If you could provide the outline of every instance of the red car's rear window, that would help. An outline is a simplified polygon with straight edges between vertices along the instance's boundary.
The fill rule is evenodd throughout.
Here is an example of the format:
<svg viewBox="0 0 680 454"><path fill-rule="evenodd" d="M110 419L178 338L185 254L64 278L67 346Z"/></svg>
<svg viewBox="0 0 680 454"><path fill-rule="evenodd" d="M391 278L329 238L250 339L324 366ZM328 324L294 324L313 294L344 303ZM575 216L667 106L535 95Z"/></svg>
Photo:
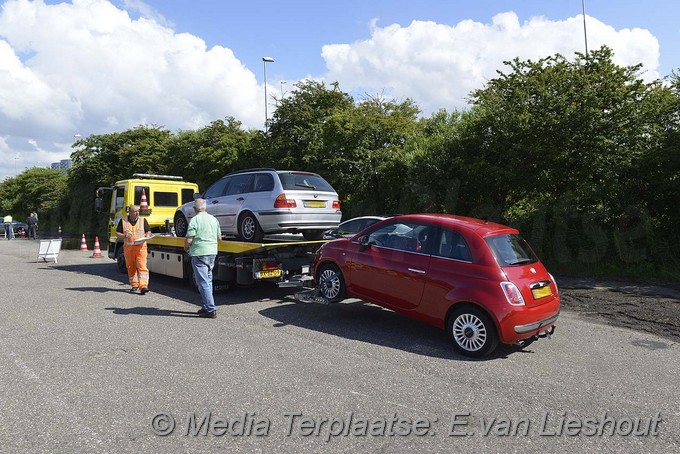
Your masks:
<svg viewBox="0 0 680 454"><path fill-rule="evenodd" d="M500 266L513 266L524 265L539 261L526 241L519 234L503 234L505 235L492 236L485 239Z"/></svg>

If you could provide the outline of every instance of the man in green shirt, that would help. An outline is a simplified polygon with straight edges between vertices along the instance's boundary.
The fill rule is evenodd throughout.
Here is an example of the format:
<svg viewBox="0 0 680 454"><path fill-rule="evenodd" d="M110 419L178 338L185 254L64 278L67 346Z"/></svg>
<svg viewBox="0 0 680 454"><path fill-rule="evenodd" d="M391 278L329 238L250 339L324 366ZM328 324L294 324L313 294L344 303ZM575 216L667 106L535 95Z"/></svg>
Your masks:
<svg viewBox="0 0 680 454"><path fill-rule="evenodd" d="M222 236L219 221L213 216L206 212L206 201L200 198L195 200L193 208L196 214L190 221L185 239L185 248L190 254L194 277L202 299L202 307L198 312L198 316L206 318L216 318L216 309L212 292L212 272L217 252L217 245Z"/></svg>

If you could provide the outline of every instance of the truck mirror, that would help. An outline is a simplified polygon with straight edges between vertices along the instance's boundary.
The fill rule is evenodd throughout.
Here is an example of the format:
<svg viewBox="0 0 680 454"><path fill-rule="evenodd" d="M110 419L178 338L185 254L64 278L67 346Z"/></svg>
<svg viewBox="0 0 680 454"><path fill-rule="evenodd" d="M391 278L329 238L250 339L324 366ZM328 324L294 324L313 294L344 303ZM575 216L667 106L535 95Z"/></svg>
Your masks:
<svg viewBox="0 0 680 454"><path fill-rule="evenodd" d="M101 197L97 197L95 200L95 211L97 212L101 212L103 206L103 202Z"/></svg>

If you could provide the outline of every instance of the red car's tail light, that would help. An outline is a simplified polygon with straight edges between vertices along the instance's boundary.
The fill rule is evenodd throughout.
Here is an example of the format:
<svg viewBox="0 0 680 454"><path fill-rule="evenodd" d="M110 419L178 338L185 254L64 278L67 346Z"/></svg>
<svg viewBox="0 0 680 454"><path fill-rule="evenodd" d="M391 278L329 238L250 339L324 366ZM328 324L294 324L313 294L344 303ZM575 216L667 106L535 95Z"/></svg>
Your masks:
<svg viewBox="0 0 680 454"><path fill-rule="evenodd" d="M559 294L559 292L556 280L555 279L552 274L549 273L549 275L555 287L556 292L554 293Z"/></svg>
<svg viewBox="0 0 680 454"><path fill-rule="evenodd" d="M296 203L294 199L287 199L285 195L286 194L280 194L276 199L274 204L274 208L296 208Z"/></svg>
<svg viewBox="0 0 680 454"><path fill-rule="evenodd" d="M332 208L335 209L340 209L340 204L339 200L334 200L332 204Z"/></svg>
<svg viewBox="0 0 680 454"><path fill-rule="evenodd" d="M512 305L521 306L525 305L525 302L519 290L516 285L510 282L501 282L500 284L503 291L505 295L507 302Z"/></svg>

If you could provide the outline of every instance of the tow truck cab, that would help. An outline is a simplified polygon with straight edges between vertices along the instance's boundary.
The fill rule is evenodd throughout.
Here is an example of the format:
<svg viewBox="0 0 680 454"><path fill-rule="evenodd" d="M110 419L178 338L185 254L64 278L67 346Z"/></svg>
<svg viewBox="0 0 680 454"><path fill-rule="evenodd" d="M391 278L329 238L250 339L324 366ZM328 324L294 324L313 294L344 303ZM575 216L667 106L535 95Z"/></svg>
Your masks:
<svg viewBox="0 0 680 454"><path fill-rule="evenodd" d="M182 177L177 176L148 174L134 173L133 178L117 181L111 187L98 187L95 202L96 211L103 211L105 194L110 191L111 196L108 211L109 218L108 222L109 234L108 256L113 259L117 259L123 243L117 240L116 229L121 217L126 216L130 205L136 205L140 207L140 215L146 219L152 231L157 233L170 231L170 227L177 207L194 199L194 194L198 193L198 184L184 181Z"/></svg>

